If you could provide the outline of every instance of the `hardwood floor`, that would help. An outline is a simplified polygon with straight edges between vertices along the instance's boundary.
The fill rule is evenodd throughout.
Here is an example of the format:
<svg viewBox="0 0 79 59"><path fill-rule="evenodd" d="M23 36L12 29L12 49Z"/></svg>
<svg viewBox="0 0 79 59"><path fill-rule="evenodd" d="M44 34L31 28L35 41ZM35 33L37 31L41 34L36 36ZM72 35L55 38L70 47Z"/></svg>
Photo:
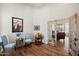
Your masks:
<svg viewBox="0 0 79 59"><path fill-rule="evenodd" d="M64 49L62 44L58 43L58 45L57 43L55 47L50 46L46 44L38 45L32 44L32 46L31 47L27 47L17 48L17 49L13 51L13 55L16 56L64 56L68 55Z"/></svg>

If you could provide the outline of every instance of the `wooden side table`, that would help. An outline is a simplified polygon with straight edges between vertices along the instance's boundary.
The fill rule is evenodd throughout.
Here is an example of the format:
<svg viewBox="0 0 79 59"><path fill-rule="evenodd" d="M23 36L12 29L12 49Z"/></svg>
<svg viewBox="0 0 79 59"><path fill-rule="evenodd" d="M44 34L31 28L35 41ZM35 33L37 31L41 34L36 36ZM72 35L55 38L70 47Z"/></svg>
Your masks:
<svg viewBox="0 0 79 59"><path fill-rule="evenodd" d="M16 40L16 48L19 47L23 47L24 45L24 39L22 38L20 38Z"/></svg>

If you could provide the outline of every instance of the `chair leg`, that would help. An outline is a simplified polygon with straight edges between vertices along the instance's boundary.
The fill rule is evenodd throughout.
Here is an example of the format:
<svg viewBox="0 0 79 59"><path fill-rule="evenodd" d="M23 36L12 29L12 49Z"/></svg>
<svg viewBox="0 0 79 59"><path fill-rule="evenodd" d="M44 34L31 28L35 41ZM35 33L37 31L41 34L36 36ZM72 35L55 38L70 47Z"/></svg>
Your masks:
<svg viewBox="0 0 79 59"><path fill-rule="evenodd" d="M25 43L25 48L26 46L31 47L32 43Z"/></svg>
<svg viewBox="0 0 79 59"><path fill-rule="evenodd" d="M25 42L25 46L26 48L26 44Z"/></svg>
<svg viewBox="0 0 79 59"><path fill-rule="evenodd" d="M32 45L32 43L30 43L29 46L30 48Z"/></svg>
<svg viewBox="0 0 79 59"><path fill-rule="evenodd" d="M16 47L13 48L16 50Z"/></svg>

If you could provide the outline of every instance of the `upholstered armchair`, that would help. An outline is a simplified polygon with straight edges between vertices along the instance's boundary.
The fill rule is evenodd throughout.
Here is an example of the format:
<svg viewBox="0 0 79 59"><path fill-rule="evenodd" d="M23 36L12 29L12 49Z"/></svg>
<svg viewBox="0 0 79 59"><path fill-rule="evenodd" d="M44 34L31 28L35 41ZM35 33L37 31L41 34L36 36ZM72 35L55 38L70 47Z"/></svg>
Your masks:
<svg viewBox="0 0 79 59"><path fill-rule="evenodd" d="M44 38L43 34L38 32L38 33L35 34L35 44L40 45L42 44L42 39Z"/></svg>
<svg viewBox="0 0 79 59"><path fill-rule="evenodd" d="M9 43L7 37L5 35L1 36L1 37L3 45L3 49L6 53L7 49L9 51L11 49L15 48L15 43Z"/></svg>
<svg viewBox="0 0 79 59"><path fill-rule="evenodd" d="M32 41L32 34L29 33L25 35L25 47L27 45L31 45Z"/></svg>

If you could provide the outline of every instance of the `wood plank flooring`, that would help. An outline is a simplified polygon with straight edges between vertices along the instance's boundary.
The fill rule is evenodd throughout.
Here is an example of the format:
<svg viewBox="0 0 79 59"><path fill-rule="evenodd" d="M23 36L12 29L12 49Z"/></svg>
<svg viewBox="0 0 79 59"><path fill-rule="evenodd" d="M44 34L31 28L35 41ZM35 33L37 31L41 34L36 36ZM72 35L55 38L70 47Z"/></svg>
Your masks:
<svg viewBox="0 0 79 59"><path fill-rule="evenodd" d="M19 48L13 51L15 57L16 56L64 56L68 55L64 49L62 45L63 44L58 43L58 45L57 43L55 47L50 46L46 44L38 45L32 44L32 46L30 47L25 47Z"/></svg>

